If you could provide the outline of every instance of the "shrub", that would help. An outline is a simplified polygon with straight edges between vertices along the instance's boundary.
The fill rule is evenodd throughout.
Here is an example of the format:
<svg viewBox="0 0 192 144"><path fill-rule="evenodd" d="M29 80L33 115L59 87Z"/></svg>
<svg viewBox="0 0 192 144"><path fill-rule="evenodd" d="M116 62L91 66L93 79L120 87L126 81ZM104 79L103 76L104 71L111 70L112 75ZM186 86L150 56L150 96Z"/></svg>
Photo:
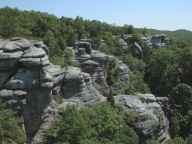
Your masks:
<svg viewBox="0 0 192 144"><path fill-rule="evenodd" d="M107 104L103 104L97 106L93 108L83 108L79 109L76 107L67 107L65 111L61 111L59 118L59 119L55 124L50 130L48 136L48 141L54 143L81 144L117 144L115 143L122 144L137 144L138 142L138 138L134 130L127 125L126 124L121 114L118 110Z"/></svg>

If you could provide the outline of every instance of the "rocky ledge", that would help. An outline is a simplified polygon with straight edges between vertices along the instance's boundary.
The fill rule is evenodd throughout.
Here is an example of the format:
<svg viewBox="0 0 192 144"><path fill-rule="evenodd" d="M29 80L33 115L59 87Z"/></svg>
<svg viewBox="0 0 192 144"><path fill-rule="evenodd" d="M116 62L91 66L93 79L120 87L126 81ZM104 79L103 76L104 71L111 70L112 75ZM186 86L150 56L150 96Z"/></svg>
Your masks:
<svg viewBox="0 0 192 144"><path fill-rule="evenodd" d="M94 50L81 47L75 49L76 53L76 59L79 64L80 68L74 67L61 68L60 66L53 65L49 60L48 56L49 54L49 48L42 42L24 39L22 38L11 38L13 39L0 40L0 99L5 102L23 118L23 123L26 131L27 139L27 144L39 144L43 143L45 133L55 120L59 108L64 107L69 104L74 104L82 107L85 106L93 106L96 104L107 101L106 97L108 89L108 86L106 82L106 64L112 60L116 60L118 67L118 79L125 84L129 84L129 71L128 67L116 58ZM142 135L144 139L153 136L157 137L162 144L169 138L168 131L169 125L165 115L161 106L161 100L152 95L146 94L133 96L123 95L114 96L115 105L121 107L126 112L133 112L137 114L137 120L133 123L133 127ZM119 89L118 85L114 85L113 87L114 91Z"/></svg>

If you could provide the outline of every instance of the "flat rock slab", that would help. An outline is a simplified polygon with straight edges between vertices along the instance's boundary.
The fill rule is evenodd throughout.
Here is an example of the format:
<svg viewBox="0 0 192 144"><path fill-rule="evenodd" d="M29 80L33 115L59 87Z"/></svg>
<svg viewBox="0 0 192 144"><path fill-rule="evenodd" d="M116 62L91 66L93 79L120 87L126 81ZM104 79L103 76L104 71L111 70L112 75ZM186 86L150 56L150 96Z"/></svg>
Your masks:
<svg viewBox="0 0 192 144"><path fill-rule="evenodd" d="M31 47L25 51L23 56L21 57L26 58L40 58L45 56L46 54L46 52L41 48L33 47Z"/></svg>
<svg viewBox="0 0 192 144"><path fill-rule="evenodd" d="M130 113L134 113L136 116L137 117L134 124L135 128L139 130L144 137L147 138L154 135L158 134L160 137L162 134L162 130L164 134L165 133L168 133L167 127L169 127L166 121L167 121L167 119L160 105L159 105L155 96L151 94L138 94L136 95L119 95L114 97L115 105L120 107L126 112L129 114Z"/></svg>
<svg viewBox="0 0 192 144"><path fill-rule="evenodd" d="M41 67L47 65L49 65L50 64L48 59L38 58L23 58L19 60L20 63L27 67L32 68L34 67L32 66L37 66Z"/></svg>
<svg viewBox="0 0 192 144"><path fill-rule="evenodd" d="M2 52L1 50L0 55L0 60L7 59L17 59L22 58L20 57L24 54L23 53L22 51L10 52Z"/></svg>
<svg viewBox="0 0 192 144"><path fill-rule="evenodd" d="M27 95L27 92L26 91L16 90L12 90L2 89L4 90L0 90L0 98L10 98L14 96L18 97L22 97Z"/></svg>

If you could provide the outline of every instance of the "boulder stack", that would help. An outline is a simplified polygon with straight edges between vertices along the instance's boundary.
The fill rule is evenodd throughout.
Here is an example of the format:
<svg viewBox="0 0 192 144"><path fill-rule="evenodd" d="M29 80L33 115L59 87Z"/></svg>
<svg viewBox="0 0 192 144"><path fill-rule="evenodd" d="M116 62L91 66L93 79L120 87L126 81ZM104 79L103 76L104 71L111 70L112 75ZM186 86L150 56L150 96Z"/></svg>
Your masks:
<svg viewBox="0 0 192 144"><path fill-rule="evenodd" d="M80 45L76 45L76 57L77 61L79 64L82 71L86 73L89 73L97 90L101 92L101 94L107 96L109 92L109 88L106 81L107 73L107 65L113 61L115 61L115 62L117 66L117 73L119 81L122 84L127 85L129 81L129 69L127 65L126 65L121 61L115 57L104 53L97 50L92 50L94 49L89 50L90 53L86 53L87 50L85 49L89 48L90 49L92 44L87 42L87 46L84 42L84 45L81 45L81 39L80 42L77 43ZM117 91L121 89L121 86L114 84L113 89L115 91ZM85 53L81 53L79 50L79 49L84 50Z"/></svg>
<svg viewBox="0 0 192 144"><path fill-rule="evenodd" d="M62 79L58 80L62 75L63 73L59 66L55 66L49 62L48 55L48 47L41 42L37 41L32 41L21 38L11 38L13 39L0 40L0 99L7 102L20 116L23 116L27 135L28 137L29 144L32 138L38 130L41 124L45 120L41 117L45 114L44 112L50 105L52 101L52 91Z"/></svg>
<svg viewBox="0 0 192 144"><path fill-rule="evenodd" d="M128 117L134 117L134 121L133 126L136 130L137 132L143 140L144 141L153 137L159 140L160 143L163 144L169 139L169 122L163 110L162 109L160 104L158 103L159 101L154 95L150 94L139 94L137 95L121 95L115 96L115 105L120 107L126 112Z"/></svg>

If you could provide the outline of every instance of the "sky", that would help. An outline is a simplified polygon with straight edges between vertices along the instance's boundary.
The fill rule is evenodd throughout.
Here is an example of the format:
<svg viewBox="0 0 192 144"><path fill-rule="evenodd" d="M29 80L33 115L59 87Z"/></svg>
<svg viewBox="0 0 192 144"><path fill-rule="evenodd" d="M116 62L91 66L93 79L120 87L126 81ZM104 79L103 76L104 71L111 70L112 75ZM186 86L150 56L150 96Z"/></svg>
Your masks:
<svg viewBox="0 0 192 144"><path fill-rule="evenodd" d="M192 0L0 0L0 7L3 7L7 6L17 8L23 10L33 10L45 12L59 16L57 17L63 16L75 18L76 16L80 16L86 19L94 20L94 19L106 22L111 24L122 25L126 24L130 24L136 27L140 27L153 28L161 30L170 30L185 29L192 30Z"/></svg>

